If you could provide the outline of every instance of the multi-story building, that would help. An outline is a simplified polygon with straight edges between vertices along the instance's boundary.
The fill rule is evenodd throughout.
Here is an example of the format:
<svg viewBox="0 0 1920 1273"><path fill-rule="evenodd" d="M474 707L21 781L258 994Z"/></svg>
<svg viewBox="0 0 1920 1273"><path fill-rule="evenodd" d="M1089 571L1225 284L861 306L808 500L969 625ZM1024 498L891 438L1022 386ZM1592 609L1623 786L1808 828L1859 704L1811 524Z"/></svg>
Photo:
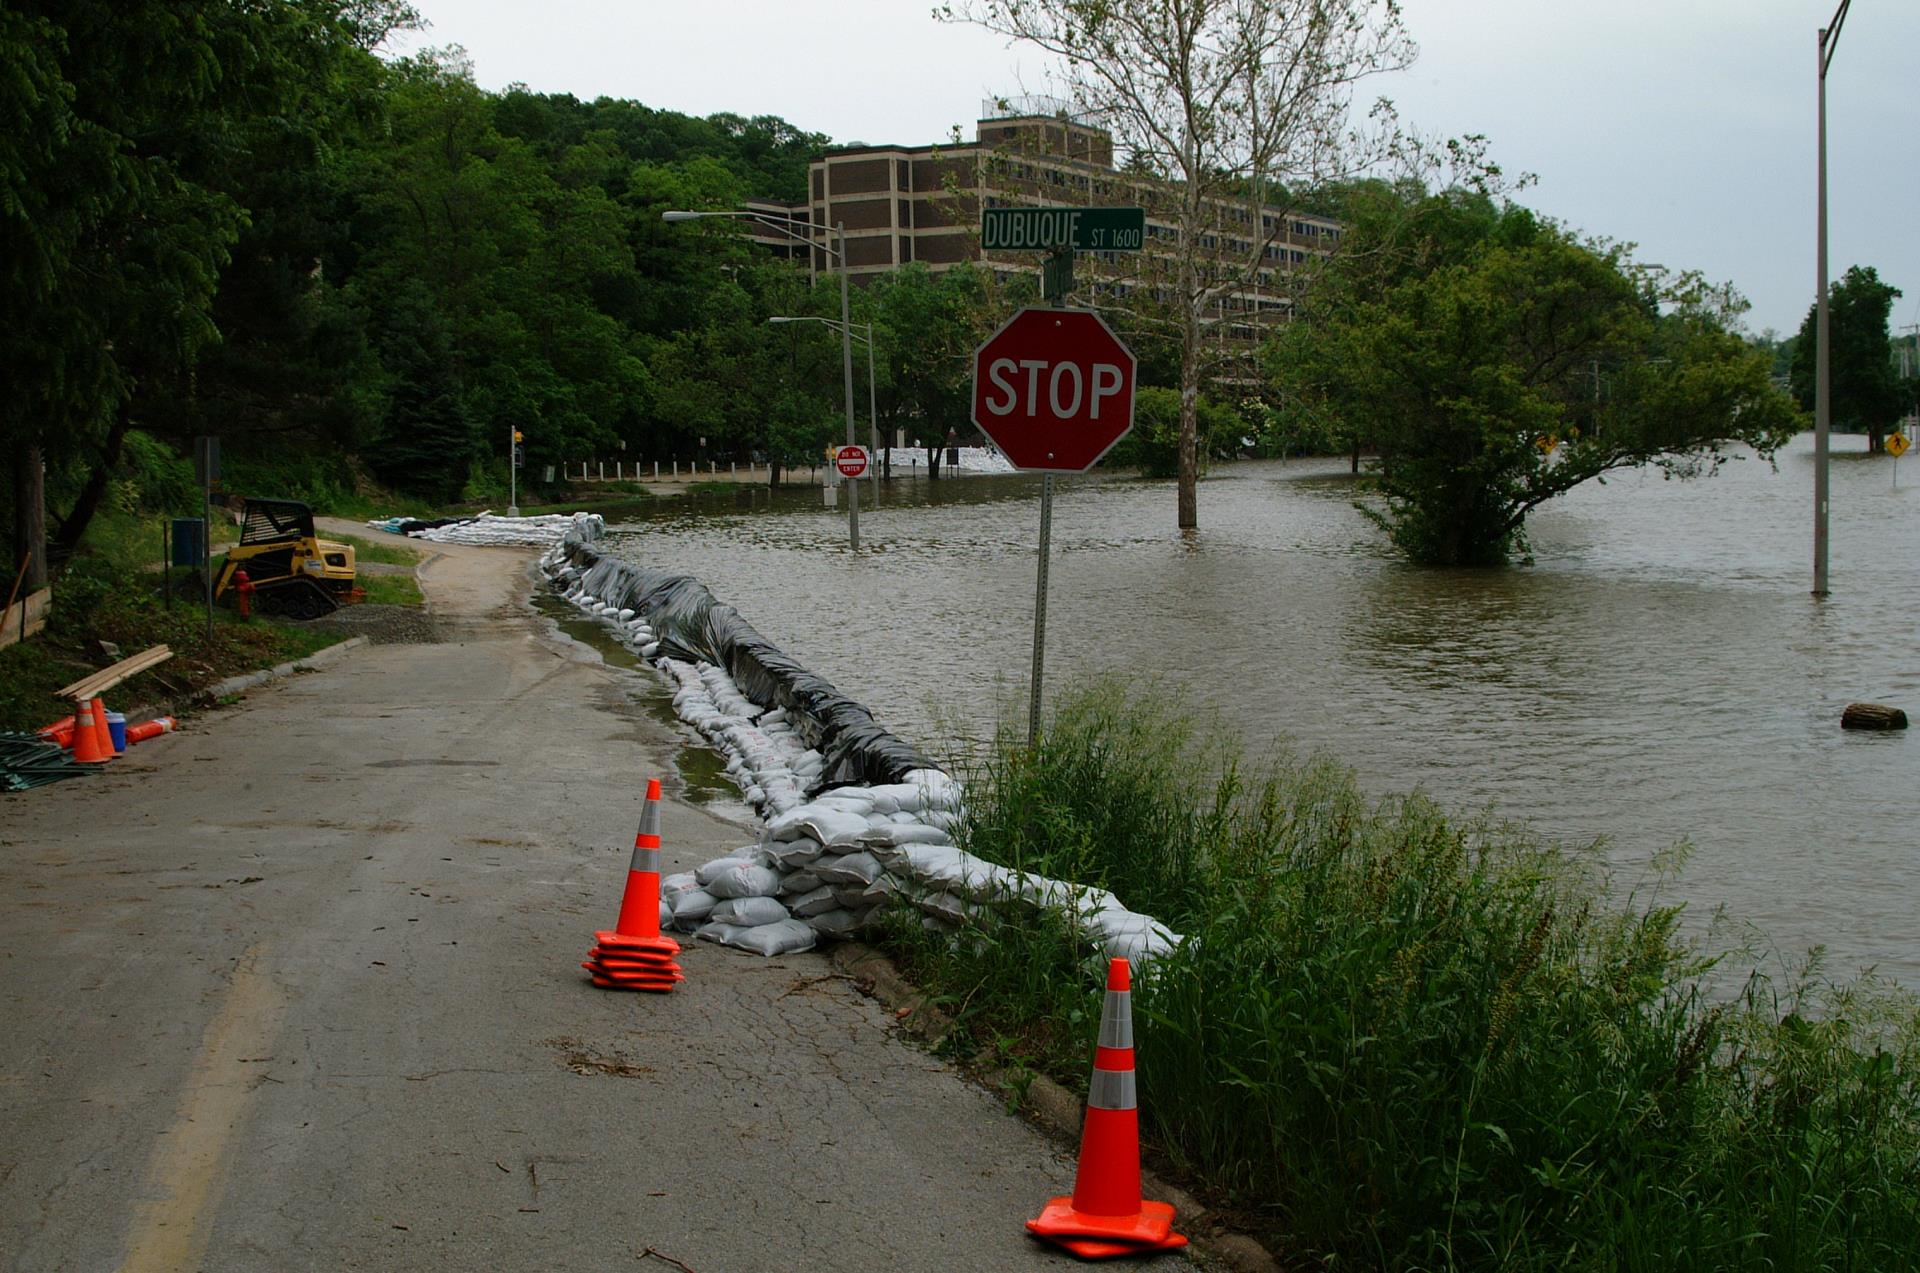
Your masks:
<svg viewBox="0 0 1920 1273"><path fill-rule="evenodd" d="M1057 110L1036 110L1032 101L997 110L986 103L972 142L922 146L862 145L831 149L810 166L810 200L790 208L777 204L755 205L756 210L794 219L800 231L845 222L851 280L857 284L915 261L939 271L964 261L985 262L1002 275L1039 272L1039 254L981 250L979 232L981 208L997 206L1144 206L1148 211L1145 253L1081 254L1080 274L1095 289L1123 294L1153 273L1140 258L1177 241L1179 230L1154 210L1167 202L1165 185L1151 176L1116 169L1111 135ZM1258 326L1291 314L1291 278L1338 243L1341 226L1331 219L1263 206L1257 230L1250 204L1218 201L1201 236L1201 248L1219 252L1222 259L1244 262L1261 253L1256 279L1225 296L1215 310L1226 337L1252 338ZM832 271L838 264L817 250L811 263L816 271ZM786 238L770 229L754 236L771 248Z"/></svg>

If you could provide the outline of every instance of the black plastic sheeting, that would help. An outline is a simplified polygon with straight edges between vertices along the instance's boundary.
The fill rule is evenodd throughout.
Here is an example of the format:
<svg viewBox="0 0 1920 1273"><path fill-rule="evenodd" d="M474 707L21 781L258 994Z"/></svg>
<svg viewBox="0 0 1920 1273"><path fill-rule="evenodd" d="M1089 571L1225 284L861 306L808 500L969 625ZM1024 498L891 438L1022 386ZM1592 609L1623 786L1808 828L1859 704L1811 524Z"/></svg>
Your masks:
<svg viewBox="0 0 1920 1273"><path fill-rule="evenodd" d="M661 643L660 655L724 667L744 697L766 709L785 708L790 722L825 761L821 777L808 794L840 785L872 785L900 782L911 770L940 768L932 760L876 723L871 713L777 648L745 621L733 607L717 600L695 577L654 571L605 556L573 530L560 545L566 560L582 573L584 587L603 602L640 613Z"/></svg>

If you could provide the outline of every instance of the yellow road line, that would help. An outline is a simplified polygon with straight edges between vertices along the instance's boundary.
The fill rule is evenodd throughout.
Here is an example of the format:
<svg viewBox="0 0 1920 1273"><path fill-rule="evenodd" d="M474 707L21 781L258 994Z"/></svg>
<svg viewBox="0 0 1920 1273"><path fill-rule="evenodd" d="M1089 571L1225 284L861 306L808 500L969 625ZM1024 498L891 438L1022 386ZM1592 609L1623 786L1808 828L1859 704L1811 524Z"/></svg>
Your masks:
<svg viewBox="0 0 1920 1273"><path fill-rule="evenodd" d="M186 1273L200 1266L221 1192L223 1163L261 1075L258 1066L243 1065L243 1058L266 1057L272 1052L285 1006L280 990L256 969L260 945L247 952L236 968L222 1006L204 1035L200 1052L186 1083L183 1102L173 1124L156 1145L148 1169L147 1198L136 1206L122 1273Z"/></svg>

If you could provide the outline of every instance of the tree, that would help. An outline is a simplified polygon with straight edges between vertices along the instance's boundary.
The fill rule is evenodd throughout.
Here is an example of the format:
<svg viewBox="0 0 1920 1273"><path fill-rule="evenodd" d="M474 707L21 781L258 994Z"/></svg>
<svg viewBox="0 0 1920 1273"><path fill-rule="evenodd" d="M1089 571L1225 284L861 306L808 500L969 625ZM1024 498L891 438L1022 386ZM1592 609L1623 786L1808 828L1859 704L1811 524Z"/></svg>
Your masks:
<svg viewBox="0 0 1920 1273"><path fill-rule="evenodd" d="M1410 65L1415 49L1405 34L1396 0L1146 0L1118 5L1107 0L973 0L935 12L1033 45L1063 60L1066 86L1078 107L1111 131L1129 166L1161 177L1164 204L1149 210L1175 227L1169 277L1134 290L1143 305L1165 298L1166 318L1178 335L1180 411L1177 522L1182 529L1197 526L1200 392L1211 376L1209 332L1225 299L1275 271L1270 249L1287 238L1289 217L1268 210L1296 200L1375 156L1345 133L1353 87L1366 76Z"/></svg>
<svg viewBox="0 0 1920 1273"><path fill-rule="evenodd" d="M1356 423L1381 447L1376 481L1386 507L1369 511L1406 555L1427 565L1480 566L1501 563L1524 538L1525 516L1542 502L1619 467L1651 463L1680 478L1712 471L1738 442L1769 456L1802 422L1789 400L1769 384L1769 358L1728 328L1738 299L1687 276L1667 294L1668 313L1624 271L1622 250L1597 248L1529 218L1456 259L1403 280L1375 299L1355 300L1322 324L1301 323L1288 332L1272 364L1288 392Z"/></svg>
<svg viewBox="0 0 1920 1273"><path fill-rule="evenodd" d="M1873 267L1852 266L1829 291L1831 429L1843 432L1868 434L1870 452L1882 451L1884 435L1893 429L1901 413L1905 397L1893 358L1888 322L1893 302L1903 292L1881 281ZM1791 390L1803 409L1813 410L1815 400L1817 303L1810 308L1796 338L1791 367Z"/></svg>
<svg viewBox="0 0 1920 1273"><path fill-rule="evenodd" d="M940 456L949 431L970 428L972 353L986 335L987 300L984 272L967 263L936 275L922 263L911 263L878 279L860 298L862 309L871 316L880 353L884 429L905 428L926 447L929 477L938 477Z"/></svg>

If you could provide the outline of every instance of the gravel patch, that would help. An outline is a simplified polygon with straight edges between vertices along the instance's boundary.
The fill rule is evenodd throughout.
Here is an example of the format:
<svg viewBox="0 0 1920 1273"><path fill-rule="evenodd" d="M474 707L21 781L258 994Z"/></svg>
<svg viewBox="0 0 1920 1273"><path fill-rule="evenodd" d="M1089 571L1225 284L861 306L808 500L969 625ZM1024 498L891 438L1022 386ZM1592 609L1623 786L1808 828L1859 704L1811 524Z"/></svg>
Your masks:
<svg viewBox="0 0 1920 1273"><path fill-rule="evenodd" d="M337 631L353 636L365 636L374 644L423 644L436 643L441 640L432 617L419 607L375 604L361 604L344 607L328 616L312 621L308 626L317 630Z"/></svg>

